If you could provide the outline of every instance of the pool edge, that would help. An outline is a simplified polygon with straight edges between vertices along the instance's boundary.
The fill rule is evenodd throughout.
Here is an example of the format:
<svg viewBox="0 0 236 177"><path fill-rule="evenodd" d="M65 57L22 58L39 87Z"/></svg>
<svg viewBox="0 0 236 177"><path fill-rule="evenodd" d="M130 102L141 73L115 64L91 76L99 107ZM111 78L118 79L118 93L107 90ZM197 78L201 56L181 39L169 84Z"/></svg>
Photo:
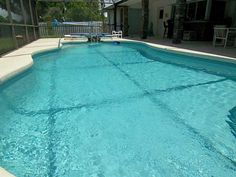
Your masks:
<svg viewBox="0 0 236 177"><path fill-rule="evenodd" d="M157 48L159 50L163 50L161 51L173 53L180 54L187 56L201 57L205 59L214 60L230 63L236 64L236 57L230 57L222 55L220 55L204 52L196 51L188 49L183 49L181 48L164 45L151 43L149 42L135 40L129 39L124 39L120 40L125 42L125 41L129 42L140 43L145 44L145 45L153 48Z"/></svg>
<svg viewBox="0 0 236 177"><path fill-rule="evenodd" d="M14 175L4 169L5 168L0 167L0 176L3 177L16 177Z"/></svg>
<svg viewBox="0 0 236 177"><path fill-rule="evenodd" d="M58 46L59 38L48 38L46 39L40 39L35 41L12 52L1 57L0 58L0 68L4 68L0 72L0 85L12 78L22 73L33 66L33 56L37 54L54 50L58 50ZM236 64L236 58L213 54L211 53L201 52L187 49L183 49L176 47L169 46L157 44L152 43L143 41L120 38L116 38L115 41L127 42L140 43L145 45L149 47L155 48L162 51L167 52L180 54L188 56L202 57L206 59L225 62L229 63ZM84 41L80 41L78 40L74 41L66 40L62 40L61 44L72 43L84 43ZM102 41L105 42L111 42L114 40L105 40L107 41ZM49 43L50 45L47 44Z"/></svg>

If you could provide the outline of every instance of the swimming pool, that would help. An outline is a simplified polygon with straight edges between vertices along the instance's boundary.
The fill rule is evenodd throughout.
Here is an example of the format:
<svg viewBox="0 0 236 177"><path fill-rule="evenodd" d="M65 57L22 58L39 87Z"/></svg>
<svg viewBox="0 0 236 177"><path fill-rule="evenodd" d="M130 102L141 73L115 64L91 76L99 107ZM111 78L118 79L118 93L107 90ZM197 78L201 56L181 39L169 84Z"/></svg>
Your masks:
<svg viewBox="0 0 236 177"><path fill-rule="evenodd" d="M89 44L65 44L61 49L34 55L34 64L31 69L1 86L0 87L0 165L17 176L30 177L126 177L182 176L204 176L225 177L236 176L236 139L235 134L236 110L236 65L232 64L181 55L158 50L139 43L123 42L117 46L111 43Z"/></svg>

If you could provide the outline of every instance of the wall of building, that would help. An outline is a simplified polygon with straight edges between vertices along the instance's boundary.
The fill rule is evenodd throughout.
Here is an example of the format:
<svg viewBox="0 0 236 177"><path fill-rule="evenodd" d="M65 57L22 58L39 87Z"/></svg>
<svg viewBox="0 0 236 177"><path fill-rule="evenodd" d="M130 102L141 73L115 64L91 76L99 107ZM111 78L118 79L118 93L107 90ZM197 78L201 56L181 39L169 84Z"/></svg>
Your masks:
<svg viewBox="0 0 236 177"><path fill-rule="evenodd" d="M111 32L113 30L114 26L114 10L112 9L107 11L108 13L108 17L107 21L109 28L110 26L111 31L108 32ZM118 7L116 13L116 18L117 30L120 30L121 18L120 20L121 12L121 7Z"/></svg>
<svg viewBox="0 0 236 177"><path fill-rule="evenodd" d="M236 27L236 0L228 0L226 4L225 17L231 17L232 19L232 26L235 27Z"/></svg>
<svg viewBox="0 0 236 177"><path fill-rule="evenodd" d="M128 32L129 36L139 36L141 33L141 25L142 11L141 9L131 8L129 8L128 11L128 27L129 25Z"/></svg>
<svg viewBox="0 0 236 177"><path fill-rule="evenodd" d="M175 4L177 0L149 0L149 29L151 25L152 22L153 26L153 32L155 37L162 38L163 36L164 31L164 27L163 22L168 20L168 19L172 18L172 8ZM134 8L132 3L132 5L128 5L128 16L129 34L130 36L135 35L139 35L141 32L141 26L142 12L140 8ZM226 3L225 16L223 13L223 16L228 17L232 17L232 26L236 27L236 0L226 0L227 4ZM119 27L120 23L120 8L118 8L117 13L117 24ZM111 22L113 24L114 24L113 19L113 14L110 14ZM163 10L163 18L160 18L160 10ZM187 2L196 2L199 0L187 0ZM206 12L209 12L209 17L211 13L211 8ZM203 21L207 20L206 15L205 13L204 15L203 15L205 19ZM139 19L141 20L136 20Z"/></svg>
<svg viewBox="0 0 236 177"><path fill-rule="evenodd" d="M119 6L117 9L117 27L119 27L121 23L121 18L120 20L121 12L121 8Z"/></svg>
<svg viewBox="0 0 236 177"><path fill-rule="evenodd" d="M164 29L163 22L166 21L171 18L171 13L172 5L175 4L176 1L174 0L150 0L149 3L149 23L153 23L153 31L155 36L158 37L162 37L164 32ZM159 17L161 8L162 10L163 8L163 19L160 19Z"/></svg>
<svg viewBox="0 0 236 177"><path fill-rule="evenodd" d="M0 55L22 46L38 38L38 31L36 13L35 9L36 3L34 0L2 0L4 1L0 1Z"/></svg>
<svg viewBox="0 0 236 177"><path fill-rule="evenodd" d="M108 13L107 22L109 24L114 24L114 11L112 10L108 10L107 13Z"/></svg>

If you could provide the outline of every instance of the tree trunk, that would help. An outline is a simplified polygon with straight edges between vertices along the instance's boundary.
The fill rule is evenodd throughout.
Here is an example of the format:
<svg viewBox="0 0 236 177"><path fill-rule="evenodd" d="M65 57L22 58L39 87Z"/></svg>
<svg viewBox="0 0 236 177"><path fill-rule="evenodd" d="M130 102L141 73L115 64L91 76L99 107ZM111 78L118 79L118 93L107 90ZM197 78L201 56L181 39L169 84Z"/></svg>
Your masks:
<svg viewBox="0 0 236 177"><path fill-rule="evenodd" d="M149 15L149 0L142 0L142 38L145 39L147 38L148 32Z"/></svg>
<svg viewBox="0 0 236 177"><path fill-rule="evenodd" d="M176 0L176 11L174 21L174 30L173 39L172 43L177 44L181 43L181 42L183 35L183 29L185 14L186 4L186 0Z"/></svg>

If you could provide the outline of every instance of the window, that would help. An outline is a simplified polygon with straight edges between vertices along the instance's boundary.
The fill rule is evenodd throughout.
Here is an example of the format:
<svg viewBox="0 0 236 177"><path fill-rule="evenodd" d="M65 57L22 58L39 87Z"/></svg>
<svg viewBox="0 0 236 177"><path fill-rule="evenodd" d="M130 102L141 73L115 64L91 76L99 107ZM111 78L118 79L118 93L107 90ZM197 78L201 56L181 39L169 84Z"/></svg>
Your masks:
<svg viewBox="0 0 236 177"><path fill-rule="evenodd" d="M220 1L214 0L212 3L211 14L210 19L214 21L222 21L224 20L224 16L225 12L226 2L224 1Z"/></svg>
<svg viewBox="0 0 236 177"><path fill-rule="evenodd" d="M205 16L206 6L206 0L203 1L193 2L187 4L186 11L186 20L204 20Z"/></svg>
<svg viewBox="0 0 236 177"><path fill-rule="evenodd" d="M191 4L187 4L187 13L186 13L188 21L189 20L195 20L195 16L196 6L197 3L189 3Z"/></svg>
<svg viewBox="0 0 236 177"><path fill-rule="evenodd" d="M201 1L197 3L196 19L197 20L203 20L205 17L206 5L206 1Z"/></svg>
<svg viewBox="0 0 236 177"><path fill-rule="evenodd" d="M159 14L159 19L163 19L164 9L160 9Z"/></svg>

